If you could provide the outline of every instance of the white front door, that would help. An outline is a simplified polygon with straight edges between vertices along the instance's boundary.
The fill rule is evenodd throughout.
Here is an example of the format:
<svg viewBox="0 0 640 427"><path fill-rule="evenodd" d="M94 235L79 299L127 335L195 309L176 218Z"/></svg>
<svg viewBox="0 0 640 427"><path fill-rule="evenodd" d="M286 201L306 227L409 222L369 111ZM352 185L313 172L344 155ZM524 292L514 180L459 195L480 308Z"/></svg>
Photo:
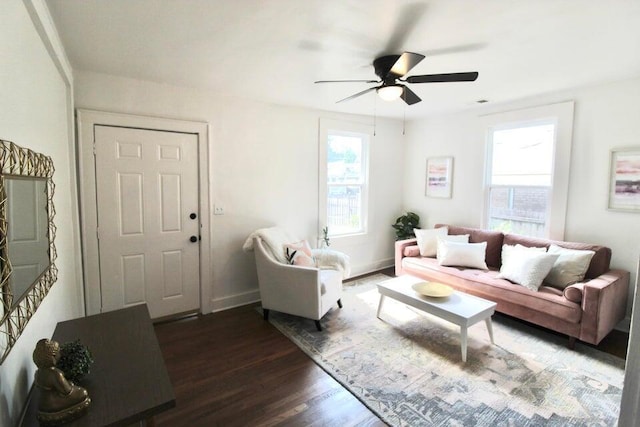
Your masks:
<svg viewBox="0 0 640 427"><path fill-rule="evenodd" d="M96 181L101 298L103 312L146 302L153 318L199 310L199 226L200 222L198 204L198 135L191 134L96 125L95 130Z"/></svg>

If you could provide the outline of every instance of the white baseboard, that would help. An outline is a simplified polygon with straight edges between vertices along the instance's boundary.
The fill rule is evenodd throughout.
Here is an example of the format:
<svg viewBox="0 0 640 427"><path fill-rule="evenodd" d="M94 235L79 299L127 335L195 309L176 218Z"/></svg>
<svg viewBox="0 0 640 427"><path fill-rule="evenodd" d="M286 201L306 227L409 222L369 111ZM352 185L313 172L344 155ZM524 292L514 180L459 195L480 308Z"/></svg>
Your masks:
<svg viewBox="0 0 640 427"><path fill-rule="evenodd" d="M211 313L222 311L258 302L260 301L259 289L254 290L218 298L212 298L210 302ZM395 259L391 258L386 259L367 264L352 266L351 273L351 277L359 276L365 274L371 273L376 271L394 266Z"/></svg>
<svg viewBox="0 0 640 427"><path fill-rule="evenodd" d="M250 304L260 301L260 297L259 290L255 288L255 290L219 298L212 298L211 301L212 313Z"/></svg>

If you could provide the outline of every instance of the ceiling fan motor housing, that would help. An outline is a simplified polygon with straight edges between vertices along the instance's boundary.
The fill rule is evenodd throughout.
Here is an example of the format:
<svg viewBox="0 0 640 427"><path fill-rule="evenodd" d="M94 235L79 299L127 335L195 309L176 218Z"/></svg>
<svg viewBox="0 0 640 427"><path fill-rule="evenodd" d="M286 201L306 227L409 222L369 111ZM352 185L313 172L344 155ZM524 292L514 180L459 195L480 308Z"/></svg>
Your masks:
<svg viewBox="0 0 640 427"><path fill-rule="evenodd" d="M391 69L400 57L402 55L386 55L378 58L374 60L373 65L375 70L375 74L381 78L385 85L391 84L395 84L395 79L402 76L396 76L390 73Z"/></svg>

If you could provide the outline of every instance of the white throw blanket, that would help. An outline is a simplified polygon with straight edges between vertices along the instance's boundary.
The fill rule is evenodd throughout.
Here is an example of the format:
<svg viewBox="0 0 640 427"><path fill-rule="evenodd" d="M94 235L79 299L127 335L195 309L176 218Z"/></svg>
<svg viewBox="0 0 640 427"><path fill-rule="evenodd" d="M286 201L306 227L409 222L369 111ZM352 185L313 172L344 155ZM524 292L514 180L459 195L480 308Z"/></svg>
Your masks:
<svg viewBox="0 0 640 427"><path fill-rule="evenodd" d="M350 276L350 261L349 256L344 253L338 251L327 249L313 249L312 253L317 267L323 269L334 269L342 272L343 278L344 280Z"/></svg>
<svg viewBox="0 0 640 427"><path fill-rule="evenodd" d="M285 254L284 247L285 244L297 242L301 240L278 227L272 227L259 229L250 234L243 245L243 251L248 252L253 251L253 239L257 237L263 240L267 248L278 262L288 264ZM312 252L316 267L323 269L334 269L342 272L344 279L350 276L350 260L348 255L338 251L327 249L313 249Z"/></svg>
<svg viewBox="0 0 640 427"><path fill-rule="evenodd" d="M273 257L278 261L287 265L287 261L284 250L284 244L300 241L284 230L278 227L272 227L270 228L265 228L259 229L250 234L243 246L243 251L246 252L253 251L253 240L256 236L262 239L266 247L270 250Z"/></svg>

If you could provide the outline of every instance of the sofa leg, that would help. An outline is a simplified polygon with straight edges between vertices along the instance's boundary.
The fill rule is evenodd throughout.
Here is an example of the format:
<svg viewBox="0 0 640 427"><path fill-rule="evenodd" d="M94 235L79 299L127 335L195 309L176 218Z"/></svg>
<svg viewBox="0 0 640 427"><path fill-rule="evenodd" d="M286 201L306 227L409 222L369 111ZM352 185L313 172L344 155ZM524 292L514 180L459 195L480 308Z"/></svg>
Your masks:
<svg viewBox="0 0 640 427"><path fill-rule="evenodd" d="M575 348L576 338L572 336L569 336L568 348L571 350L575 350Z"/></svg>
<svg viewBox="0 0 640 427"><path fill-rule="evenodd" d="M338 298L337 303L339 307L339 308L343 308L343 306L340 298L339 300Z"/></svg>
<svg viewBox="0 0 640 427"><path fill-rule="evenodd" d="M315 320L315 324L318 331L322 331L322 327L319 320Z"/></svg>
<svg viewBox="0 0 640 427"><path fill-rule="evenodd" d="M269 309L264 309L263 307L263 319L266 321L268 321L269 313Z"/></svg>

